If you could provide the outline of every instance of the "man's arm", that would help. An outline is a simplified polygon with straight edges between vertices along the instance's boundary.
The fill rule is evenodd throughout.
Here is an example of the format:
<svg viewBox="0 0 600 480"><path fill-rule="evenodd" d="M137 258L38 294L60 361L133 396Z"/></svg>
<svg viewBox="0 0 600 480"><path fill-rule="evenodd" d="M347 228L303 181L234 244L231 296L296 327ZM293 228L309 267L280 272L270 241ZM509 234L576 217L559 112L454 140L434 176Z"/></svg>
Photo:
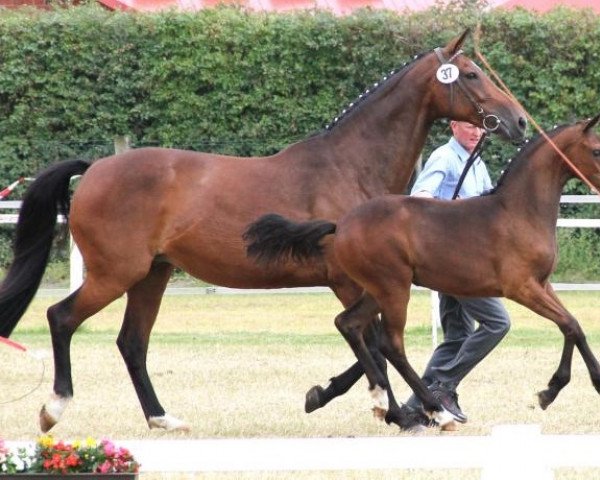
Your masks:
<svg viewBox="0 0 600 480"><path fill-rule="evenodd" d="M411 196L426 197L437 197L439 194L439 190L446 176L448 168L446 156L434 153L425 164L423 169L417 178L411 190Z"/></svg>

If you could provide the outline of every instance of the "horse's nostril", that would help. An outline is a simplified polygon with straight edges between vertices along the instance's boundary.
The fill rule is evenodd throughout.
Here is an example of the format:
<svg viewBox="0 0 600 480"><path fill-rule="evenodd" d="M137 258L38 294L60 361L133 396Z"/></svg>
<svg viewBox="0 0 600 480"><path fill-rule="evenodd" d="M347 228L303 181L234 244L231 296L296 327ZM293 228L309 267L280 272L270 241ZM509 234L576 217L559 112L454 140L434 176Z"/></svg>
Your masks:
<svg viewBox="0 0 600 480"><path fill-rule="evenodd" d="M523 129L525 129L527 126L527 121L524 117L520 117L518 121L519 126Z"/></svg>

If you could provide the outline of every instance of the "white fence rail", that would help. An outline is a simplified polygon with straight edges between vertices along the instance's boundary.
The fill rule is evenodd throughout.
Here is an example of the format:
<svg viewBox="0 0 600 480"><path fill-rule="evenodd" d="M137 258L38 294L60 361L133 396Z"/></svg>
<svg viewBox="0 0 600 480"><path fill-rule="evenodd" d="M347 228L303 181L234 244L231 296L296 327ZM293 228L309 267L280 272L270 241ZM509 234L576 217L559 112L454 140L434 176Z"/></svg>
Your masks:
<svg viewBox="0 0 600 480"><path fill-rule="evenodd" d="M71 240L70 269L70 290L71 292L79 288L83 280L84 265L81 255L75 244ZM0 213L0 224L16 224L18 217L18 211L21 205L21 201L0 201L0 211L13 211L10 213ZM557 225L559 227L600 228L600 219L575 219L559 218ZM600 203L600 197L596 195L563 195L561 198L561 204L568 204L577 203L581 204L592 203ZM587 284L580 287L575 286L571 288L565 285L562 289L600 289L600 284ZM437 309L432 305L432 315L437 315ZM220 291L224 292L227 290L222 289L214 290L206 291L209 293ZM60 222L65 220L59 217Z"/></svg>
<svg viewBox="0 0 600 480"><path fill-rule="evenodd" d="M127 447L141 464L141 473L174 473L231 472L354 471L374 470L441 469L481 469L481 480L549 480L554 478L554 468L600 468L600 457L597 453L600 442L600 435L542 435L539 425L501 425L494 428L490 436L461 436L457 435L338 438L285 438L239 439L163 440L140 440L118 441L119 446ZM30 447L32 442L7 442L8 448Z"/></svg>

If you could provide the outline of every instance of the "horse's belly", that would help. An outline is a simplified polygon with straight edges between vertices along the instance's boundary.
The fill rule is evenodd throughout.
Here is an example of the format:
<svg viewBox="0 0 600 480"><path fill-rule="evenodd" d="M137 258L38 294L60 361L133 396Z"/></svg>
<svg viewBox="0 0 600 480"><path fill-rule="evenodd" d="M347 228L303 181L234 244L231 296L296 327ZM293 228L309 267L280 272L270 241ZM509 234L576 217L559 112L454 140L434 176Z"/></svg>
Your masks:
<svg viewBox="0 0 600 480"><path fill-rule="evenodd" d="M211 245L203 245L199 242L195 248L190 248L189 244L184 248L178 248L174 246L165 252L168 260L173 264L194 277L214 285L233 288L280 288L310 286L328 286L327 266L323 260L300 264L291 262L266 266L261 266L246 258L244 249L229 249L223 248L223 244L215 243Z"/></svg>

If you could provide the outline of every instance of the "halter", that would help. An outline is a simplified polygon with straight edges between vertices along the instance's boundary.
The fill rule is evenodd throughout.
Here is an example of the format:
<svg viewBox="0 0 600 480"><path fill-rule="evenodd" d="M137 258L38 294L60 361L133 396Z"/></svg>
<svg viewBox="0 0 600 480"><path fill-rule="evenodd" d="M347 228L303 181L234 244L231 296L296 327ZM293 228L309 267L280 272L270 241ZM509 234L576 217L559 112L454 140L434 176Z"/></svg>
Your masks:
<svg viewBox="0 0 600 480"><path fill-rule="evenodd" d="M482 117L482 125L487 132L494 132L499 128L501 121L499 117L493 114L486 114L482 106L473 96L466 87L462 79L459 75L454 82L450 83L450 104L452 109L454 91L453 88L454 83L456 83L462 92L475 108L479 116ZM441 48L437 46L434 51L441 65L447 64L451 64L457 57L463 53L463 51L459 50L451 57L447 60L445 59Z"/></svg>

